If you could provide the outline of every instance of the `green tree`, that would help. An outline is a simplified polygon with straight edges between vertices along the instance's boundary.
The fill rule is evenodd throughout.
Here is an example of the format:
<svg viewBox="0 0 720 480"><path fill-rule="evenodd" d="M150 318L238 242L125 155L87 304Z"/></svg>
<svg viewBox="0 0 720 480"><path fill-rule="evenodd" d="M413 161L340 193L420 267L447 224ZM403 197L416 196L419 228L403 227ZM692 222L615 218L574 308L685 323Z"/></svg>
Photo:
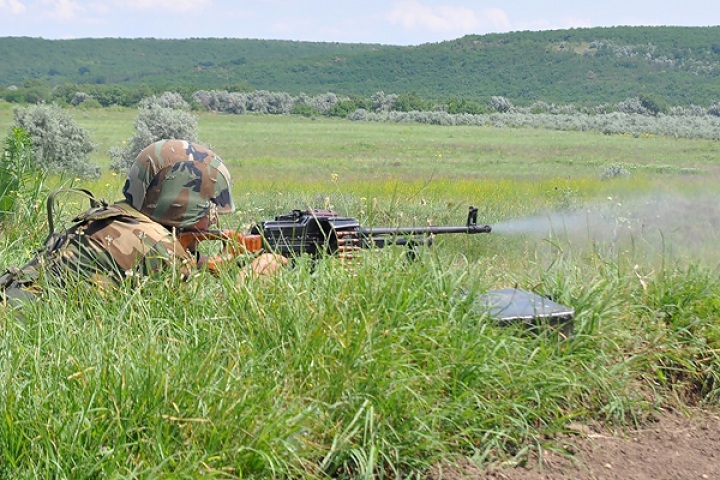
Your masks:
<svg viewBox="0 0 720 480"><path fill-rule="evenodd" d="M653 115L657 115L660 113L666 113L669 109L667 103L651 94L642 94L638 97L641 104L649 113Z"/></svg>
<svg viewBox="0 0 720 480"><path fill-rule="evenodd" d="M23 91L24 101L32 104L36 104L50 101L51 97L51 89L49 85L42 80L34 79L24 81L23 86Z"/></svg>
<svg viewBox="0 0 720 480"><path fill-rule="evenodd" d="M414 91L407 93L398 95L393 106L393 110L404 112L415 111L429 111L433 110L433 103L420 97L418 93Z"/></svg>
<svg viewBox="0 0 720 480"><path fill-rule="evenodd" d="M351 100L342 100L333 105L328 112L328 116L332 116L344 118L359 108L355 102Z"/></svg>

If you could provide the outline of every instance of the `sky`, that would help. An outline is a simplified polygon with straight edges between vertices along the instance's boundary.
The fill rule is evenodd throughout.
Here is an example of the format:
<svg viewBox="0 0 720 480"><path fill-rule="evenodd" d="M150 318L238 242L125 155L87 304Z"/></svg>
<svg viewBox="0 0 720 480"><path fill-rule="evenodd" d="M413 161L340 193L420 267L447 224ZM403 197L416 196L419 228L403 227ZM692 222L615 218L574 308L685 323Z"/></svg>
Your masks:
<svg viewBox="0 0 720 480"><path fill-rule="evenodd" d="M720 26L720 0L605 0L601 1L583 0L353 0L21 0L0 0L0 36L25 36L58 39L111 37L134 38L143 37L166 38L217 37L414 45L454 39L467 35L529 30L540 30L627 25Z"/></svg>

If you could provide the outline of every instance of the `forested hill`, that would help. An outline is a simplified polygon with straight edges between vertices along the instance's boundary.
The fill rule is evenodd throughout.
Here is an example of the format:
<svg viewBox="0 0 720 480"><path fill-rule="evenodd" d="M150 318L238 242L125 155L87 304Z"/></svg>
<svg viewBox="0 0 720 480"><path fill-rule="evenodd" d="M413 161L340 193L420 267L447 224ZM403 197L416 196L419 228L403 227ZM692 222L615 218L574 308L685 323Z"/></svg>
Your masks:
<svg viewBox="0 0 720 480"><path fill-rule="evenodd" d="M248 85L256 89L313 94L328 92L368 96L380 90L399 94L413 92L430 99L462 98L483 101L492 96L503 96L517 103L536 101L597 104L621 101L629 97L650 94L672 105L707 104L720 101L720 27L614 27L464 36L458 40L407 47L377 45L224 39L157 40L149 39L91 39L52 41L28 38L0 38L0 84L18 84L29 78L39 78L51 83L111 83L160 85L217 89L232 85Z"/></svg>

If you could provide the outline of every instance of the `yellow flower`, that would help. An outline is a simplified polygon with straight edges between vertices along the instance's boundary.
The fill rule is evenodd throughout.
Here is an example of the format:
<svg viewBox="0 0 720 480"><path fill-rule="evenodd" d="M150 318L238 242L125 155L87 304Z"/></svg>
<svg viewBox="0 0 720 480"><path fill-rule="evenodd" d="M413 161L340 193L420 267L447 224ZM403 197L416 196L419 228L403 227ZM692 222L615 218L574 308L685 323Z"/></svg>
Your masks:
<svg viewBox="0 0 720 480"><path fill-rule="evenodd" d="M338 177L338 174L336 173L334 173L331 175L332 181L337 181Z"/></svg>

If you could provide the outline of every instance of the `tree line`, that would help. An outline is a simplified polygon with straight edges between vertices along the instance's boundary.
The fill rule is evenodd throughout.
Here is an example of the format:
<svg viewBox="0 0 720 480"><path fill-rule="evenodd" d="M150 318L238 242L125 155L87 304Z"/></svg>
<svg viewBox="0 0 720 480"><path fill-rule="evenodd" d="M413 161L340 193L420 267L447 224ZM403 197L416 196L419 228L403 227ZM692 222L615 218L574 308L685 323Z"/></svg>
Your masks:
<svg viewBox="0 0 720 480"><path fill-rule="evenodd" d="M100 104L135 104L142 97L168 90L181 92L188 99L195 90L251 91L258 90L287 92L295 97L303 93L313 96L330 91L347 96L369 97L378 91L417 96L436 103L456 98L485 105L493 95L507 98L517 105L528 106L538 101L585 106L619 102L648 94L672 106L708 105L720 99L720 27L617 27L478 35L470 35L450 41L406 47L379 45L221 39L156 40L152 39L88 39L53 41L38 39L0 38L0 94L15 98L22 94L3 91L3 86L21 89L27 80L40 80L55 88L64 85L84 85L82 90L94 96ZM119 86L142 91L131 99L118 98L130 93L115 89Z"/></svg>

